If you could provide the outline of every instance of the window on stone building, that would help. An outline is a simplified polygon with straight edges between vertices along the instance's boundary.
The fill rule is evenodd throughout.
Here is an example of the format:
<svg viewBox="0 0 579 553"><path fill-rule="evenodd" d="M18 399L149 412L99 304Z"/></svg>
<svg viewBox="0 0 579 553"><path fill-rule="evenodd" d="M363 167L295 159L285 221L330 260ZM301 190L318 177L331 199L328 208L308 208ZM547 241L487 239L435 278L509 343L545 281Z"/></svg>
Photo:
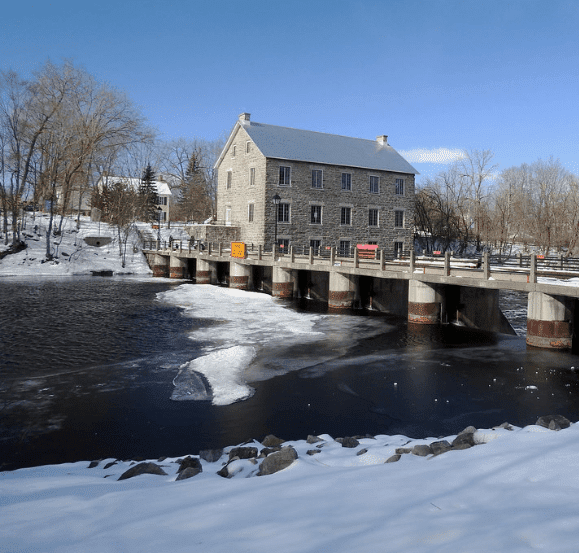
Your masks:
<svg viewBox="0 0 579 553"><path fill-rule="evenodd" d="M312 205L311 208L311 224L321 224L322 222L322 206L318 205Z"/></svg>
<svg viewBox="0 0 579 553"><path fill-rule="evenodd" d="M283 253L288 253L289 251L289 244L290 240L286 238L278 238L278 247L280 252Z"/></svg>
<svg viewBox="0 0 579 553"><path fill-rule="evenodd" d="M346 257L350 256L351 252L351 241L347 240L339 240L338 256L342 257Z"/></svg>
<svg viewBox="0 0 579 553"><path fill-rule="evenodd" d="M394 244L394 258L398 258L402 257L403 253L403 242L399 241L395 241Z"/></svg>
<svg viewBox="0 0 579 553"><path fill-rule="evenodd" d="M322 170L312 170L312 188L316 188L320 189L323 188L323 174Z"/></svg>
<svg viewBox="0 0 579 553"><path fill-rule="evenodd" d="M395 219L394 223L395 222L394 226L397 228L403 228L404 226L404 211L400 210L395 210L394 213Z"/></svg>
<svg viewBox="0 0 579 553"><path fill-rule="evenodd" d="M351 208L349 207L342 207L341 210L341 225L351 225Z"/></svg>
<svg viewBox="0 0 579 553"><path fill-rule="evenodd" d="M396 195L404 195L404 180L402 179L396 179L395 184L395 191Z"/></svg>
<svg viewBox="0 0 579 553"><path fill-rule="evenodd" d="M282 203L278 204L278 222L281 223L289 223L290 221L290 204L288 203Z"/></svg>
<svg viewBox="0 0 579 553"><path fill-rule="evenodd" d="M313 250L313 254L315 255L319 255L320 253L321 244L321 240L317 239L313 239L311 240L310 241L310 246Z"/></svg>
<svg viewBox="0 0 579 553"><path fill-rule="evenodd" d="M249 154L251 150L251 142L249 141L247 142L246 143L246 154Z"/></svg>
<svg viewBox="0 0 579 553"><path fill-rule="evenodd" d="M249 169L249 185L251 186L255 185L255 167L254 169L253 167Z"/></svg>
<svg viewBox="0 0 579 553"><path fill-rule="evenodd" d="M379 210L374 208L370 208L369 211L369 226L376 227L380 226L379 225Z"/></svg>
<svg viewBox="0 0 579 553"><path fill-rule="evenodd" d="M232 151L232 157L236 157L236 145L233 145L232 148L231 153Z"/></svg>
<svg viewBox="0 0 579 553"><path fill-rule="evenodd" d="M373 193L378 194L379 192L379 177L377 176L370 176L369 179L369 189L370 193Z"/></svg>
<svg viewBox="0 0 579 553"><path fill-rule="evenodd" d="M352 182L351 177L352 177L351 173L342 173L341 177L342 189L342 190L351 191L352 187Z"/></svg>
<svg viewBox="0 0 579 553"><path fill-rule="evenodd" d="M227 174L227 178L226 187L227 189L231 189L232 183L232 171L228 171Z"/></svg>
<svg viewBox="0 0 579 553"><path fill-rule="evenodd" d="M248 222L253 222L254 220L254 205L253 203L249 203L248 206Z"/></svg>
<svg viewBox="0 0 579 553"><path fill-rule="evenodd" d="M291 179L291 167L287 166L280 166L279 175L279 185L283 185L287 186L290 185Z"/></svg>

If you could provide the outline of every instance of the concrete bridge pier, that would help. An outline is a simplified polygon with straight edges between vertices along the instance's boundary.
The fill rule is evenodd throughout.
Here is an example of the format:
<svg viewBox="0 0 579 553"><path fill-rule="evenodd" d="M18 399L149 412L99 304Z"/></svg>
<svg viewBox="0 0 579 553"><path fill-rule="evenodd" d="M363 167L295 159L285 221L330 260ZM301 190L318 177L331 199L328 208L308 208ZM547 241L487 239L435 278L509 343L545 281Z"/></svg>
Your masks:
<svg viewBox="0 0 579 553"><path fill-rule="evenodd" d="M196 284L217 284L217 269L216 262L207 260L198 257L196 265Z"/></svg>
<svg viewBox="0 0 579 553"><path fill-rule="evenodd" d="M149 260L149 264L153 272L153 277L165 277L169 276L169 258L158 254L152 254L152 259Z"/></svg>
<svg viewBox="0 0 579 553"><path fill-rule="evenodd" d="M416 280L410 280L408 291L408 321L413 323L422 324L437 324L440 320L442 297L436 285Z"/></svg>
<svg viewBox="0 0 579 553"><path fill-rule="evenodd" d="M527 344L536 347L548 349L571 349L573 329L571 323L574 317L574 299L563 296L550 295L539 292L528 293Z"/></svg>
<svg viewBox="0 0 579 553"><path fill-rule="evenodd" d="M233 262L230 262L230 272L229 287L242 290L248 290L250 285L251 269L253 268L249 265L245 265Z"/></svg>
<svg viewBox="0 0 579 553"><path fill-rule="evenodd" d="M333 271L331 271L329 276L328 309L351 309L356 298L356 283L350 275Z"/></svg>
<svg viewBox="0 0 579 553"><path fill-rule="evenodd" d="M180 258L176 256L171 255L169 259L169 274L170 278L175 279L182 279L186 278L187 274L187 267L188 263L186 258Z"/></svg>
<svg viewBox="0 0 579 553"><path fill-rule="evenodd" d="M292 298L294 289L294 277L291 269L284 268L277 266L273 266L272 283L272 296L280 298Z"/></svg>
<svg viewBox="0 0 579 553"><path fill-rule="evenodd" d="M456 321L468 327L499 333L517 335L500 309L499 300L499 290L456 286L446 286L445 293L447 316L447 322Z"/></svg>

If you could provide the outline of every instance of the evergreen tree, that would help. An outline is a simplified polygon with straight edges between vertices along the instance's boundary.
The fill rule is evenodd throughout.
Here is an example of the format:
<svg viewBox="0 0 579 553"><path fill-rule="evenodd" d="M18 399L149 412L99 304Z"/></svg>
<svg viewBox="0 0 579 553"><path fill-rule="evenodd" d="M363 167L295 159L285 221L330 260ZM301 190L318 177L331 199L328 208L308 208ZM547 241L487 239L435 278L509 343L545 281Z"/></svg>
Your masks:
<svg viewBox="0 0 579 553"><path fill-rule="evenodd" d="M195 152L190 155L185 177L180 187L180 197L178 201L179 212L184 219L191 221L201 222L207 219L211 214L211 201L208 192L207 180L204 168L200 167L200 158Z"/></svg>
<svg viewBox="0 0 579 553"><path fill-rule="evenodd" d="M155 185L156 175L150 164L147 164L143 172L139 189L139 196L141 200L141 217L144 221L151 222L157 221L157 190Z"/></svg>

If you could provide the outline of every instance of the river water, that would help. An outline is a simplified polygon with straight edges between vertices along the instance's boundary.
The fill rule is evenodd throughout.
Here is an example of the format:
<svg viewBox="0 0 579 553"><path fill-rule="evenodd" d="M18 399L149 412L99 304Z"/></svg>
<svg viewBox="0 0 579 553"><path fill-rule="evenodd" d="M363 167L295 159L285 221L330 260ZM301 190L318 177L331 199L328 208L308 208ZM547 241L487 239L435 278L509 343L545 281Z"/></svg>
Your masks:
<svg viewBox="0 0 579 553"><path fill-rule="evenodd" d="M301 439L310 434L327 433L335 437L362 434L403 434L414 438L451 435L470 425L487 428L506 421L519 426L535 423L538 416L557 413L579 421L579 357L573 354L528 349L524 340L526 296L508 292L501 298L503 310L520 336L499 335L452 326L414 326L399 318L360 312L344 315L325 315L319 305L286 303L261 294L150 279L92 278L20 280L7 278L0 280L0 471L42 464L109 458L149 458L195 454L198 450L236 444L271 433L287 439Z"/></svg>

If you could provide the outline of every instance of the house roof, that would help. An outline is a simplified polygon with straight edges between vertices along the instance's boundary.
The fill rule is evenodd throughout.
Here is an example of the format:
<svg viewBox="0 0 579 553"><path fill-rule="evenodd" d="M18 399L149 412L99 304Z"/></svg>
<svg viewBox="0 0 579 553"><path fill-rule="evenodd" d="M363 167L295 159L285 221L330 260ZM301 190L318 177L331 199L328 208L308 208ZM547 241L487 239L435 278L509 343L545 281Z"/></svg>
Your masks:
<svg viewBox="0 0 579 553"><path fill-rule="evenodd" d="M111 184L115 182L121 182L126 184L136 189L140 188L141 183L141 179L127 177L107 176L105 177L101 177L100 182L106 185ZM153 181L152 183L156 190L156 191L159 196L171 196L172 194L168 184L163 181Z"/></svg>
<svg viewBox="0 0 579 553"><path fill-rule="evenodd" d="M239 126L245 130L260 151L265 157L270 158L318 163L414 174L419 174L400 154L385 141L362 139L324 133L258 123L247 120L239 120L236 125L224 150L216 165L220 162Z"/></svg>

